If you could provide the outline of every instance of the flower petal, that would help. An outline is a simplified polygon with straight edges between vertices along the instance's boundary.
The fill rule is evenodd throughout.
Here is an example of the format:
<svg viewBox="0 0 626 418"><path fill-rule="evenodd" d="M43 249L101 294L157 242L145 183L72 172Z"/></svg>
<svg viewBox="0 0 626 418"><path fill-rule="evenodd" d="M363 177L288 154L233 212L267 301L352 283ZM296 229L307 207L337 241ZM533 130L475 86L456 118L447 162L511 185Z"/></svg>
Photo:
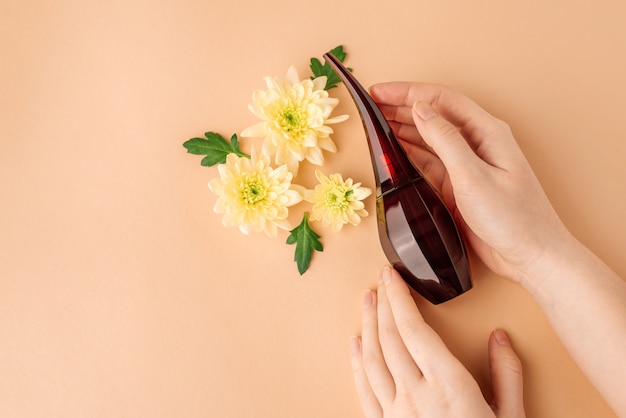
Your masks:
<svg viewBox="0 0 626 418"><path fill-rule="evenodd" d="M263 121L255 124L243 130L240 134L241 137L262 137L266 136L268 131L267 128L267 122Z"/></svg>
<svg viewBox="0 0 626 418"><path fill-rule="evenodd" d="M325 123L328 124L333 124L342 122L346 121L349 117L349 115L341 115L328 119L326 119Z"/></svg>
<svg viewBox="0 0 626 418"><path fill-rule="evenodd" d="M297 84L300 82L296 68L292 65L288 69L286 76L286 80L293 85Z"/></svg>
<svg viewBox="0 0 626 418"><path fill-rule="evenodd" d="M322 166L324 162L324 158L320 148L309 148L306 158L307 160L313 164L320 166Z"/></svg>
<svg viewBox="0 0 626 418"><path fill-rule="evenodd" d="M312 80L313 84L313 89L316 90L325 90L326 85L327 81L327 76L318 76Z"/></svg>

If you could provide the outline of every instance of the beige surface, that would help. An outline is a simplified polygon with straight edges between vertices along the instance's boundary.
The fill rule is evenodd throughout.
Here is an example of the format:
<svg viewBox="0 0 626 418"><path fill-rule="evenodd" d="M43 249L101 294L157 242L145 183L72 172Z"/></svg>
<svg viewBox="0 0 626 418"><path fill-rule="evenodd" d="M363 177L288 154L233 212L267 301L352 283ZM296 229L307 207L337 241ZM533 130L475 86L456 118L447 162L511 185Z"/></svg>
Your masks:
<svg viewBox="0 0 626 418"><path fill-rule="evenodd" d="M291 261L293 248L264 236L244 237L235 228L225 229L211 209L216 199L205 186L217 171L199 166L199 157L186 154L181 142L210 129L229 135L255 122L247 108L253 89L263 88L263 75L282 76L291 63L305 75L309 58L341 43L347 48L349 64L365 84L397 79L435 81L458 87L509 123L560 214L576 235L626 277L625 176L626 27L623 23L625 8L613 1L402 1L383 6L380 1L156 1L0 0L0 417L360 417L348 361L348 336L359 331L361 291L373 285L385 260L378 245L375 218L335 236L321 226L325 251L315 257L311 270L301 279ZM487 387L486 340L495 326L506 328L524 363L526 404L529 417L612 417L609 410L566 354L533 301L519 288L497 277L474 262L475 290L438 308L419 301L426 317L481 383ZM374 186L358 114L343 89L334 91L342 101L336 113L351 113L351 120L337 127L338 154L329 157L327 167Z"/></svg>

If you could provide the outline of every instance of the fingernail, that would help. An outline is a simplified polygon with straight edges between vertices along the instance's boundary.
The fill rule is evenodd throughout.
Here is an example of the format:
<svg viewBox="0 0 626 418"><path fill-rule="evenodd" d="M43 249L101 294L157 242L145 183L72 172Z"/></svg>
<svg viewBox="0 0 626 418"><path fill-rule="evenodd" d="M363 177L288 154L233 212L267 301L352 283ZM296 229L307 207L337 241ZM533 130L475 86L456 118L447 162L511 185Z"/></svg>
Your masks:
<svg viewBox="0 0 626 418"><path fill-rule="evenodd" d="M371 306L371 305L373 301L373 295L371 291L369 290L367 290L364 294L362 302L363 304L363 309L366 309Z"/></svg>
<svg viewBox="0 0 626 418"><path fill-rule="evenodd" d="M507 334L502 330L500 329L495 329L493 332L494 337L497 343L502 346L510 346L510 341Z"/></svg>
<svg viewBox="0 0 626 418"><path fill-rule="evenodd" d="M389 266L385 266L382 271L381 276L382 280L385 285L388 285L391 281L391 269Z"/></svg>
<svg viewBox="0 0 626 418"><path fill-rule="evenodd" d="M414 104L413 108L415 112L421 119L425 121L430 119L437 115L436 111L432 107L429 103L417 101Z"/></svg>
<svg viewBox="0 0 626 418"><path fill-rule="evenodd" d="M375 84L369 87L370 96L371 95L373 96L371 97L376 97L379 89L378 84Z"/></svg>
<svg viewBox="0 0 626 418"><path fill-rule="evenodd" d="M361 346L359 338L355 336L351 336L350 339L350 350L352 354L358 354L361 350Z"/></svg>

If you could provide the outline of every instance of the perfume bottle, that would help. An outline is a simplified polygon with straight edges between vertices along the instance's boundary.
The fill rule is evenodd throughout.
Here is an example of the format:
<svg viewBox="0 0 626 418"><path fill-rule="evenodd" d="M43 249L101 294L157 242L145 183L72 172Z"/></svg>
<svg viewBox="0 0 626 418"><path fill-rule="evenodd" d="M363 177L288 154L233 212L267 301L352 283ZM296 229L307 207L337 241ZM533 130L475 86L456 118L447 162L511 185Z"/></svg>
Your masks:
<svg viewBox="0 0 626 418"><path fill-rule="evenodd" d="M376 180L376 205L380 243L390 263L410 286L432 303L437 304L451 299L469 290L472 286L467 254L458 230L449 211L436 192L409 159L379 108L368 93L335 56L328 52L324 57L346 86L357 106L365 129Z"/></svg>

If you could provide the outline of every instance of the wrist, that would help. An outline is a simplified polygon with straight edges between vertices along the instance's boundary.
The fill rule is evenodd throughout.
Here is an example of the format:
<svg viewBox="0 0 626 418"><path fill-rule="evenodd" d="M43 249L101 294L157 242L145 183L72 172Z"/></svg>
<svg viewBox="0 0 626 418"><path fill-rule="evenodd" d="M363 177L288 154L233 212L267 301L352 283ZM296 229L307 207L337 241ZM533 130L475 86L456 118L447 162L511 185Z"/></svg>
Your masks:
<svg viewBox="0 0 626 418"><path fill-rule="evenodd" d="M552 243L548 245L535 257L526 264L518 273L517 280L531 295L536 296L546 284L552 283L559 277L563 277L576 261L583 262L585 258L589 256L589 252L570 232L566 230L558 239L554 239Z"/></svg>

